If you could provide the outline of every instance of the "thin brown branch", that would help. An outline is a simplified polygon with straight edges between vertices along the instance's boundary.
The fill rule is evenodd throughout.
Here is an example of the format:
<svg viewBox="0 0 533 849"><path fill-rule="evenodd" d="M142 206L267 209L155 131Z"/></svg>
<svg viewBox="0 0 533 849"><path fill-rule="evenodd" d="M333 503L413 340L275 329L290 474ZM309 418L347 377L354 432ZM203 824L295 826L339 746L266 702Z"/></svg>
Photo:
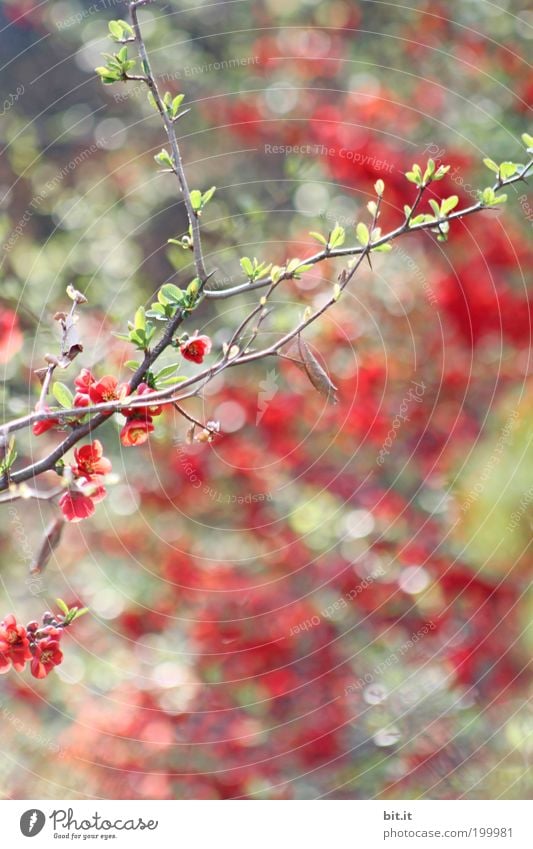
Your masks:
<svg viewBox="0 0 533 849"><path fill-rule="evenodd" d="M202 287L204 286L208 278L202 251L200 227L199 218L193 207L188 183L175 130L175 126L166 109L153 73L140 26L137 11L139 7L148 3L137 0L129 5L133 27L145 76L144 81L152 93L163 123L172 151L172 157L175 171L183 196L192 235L192 243L196 273Z"/></svg>

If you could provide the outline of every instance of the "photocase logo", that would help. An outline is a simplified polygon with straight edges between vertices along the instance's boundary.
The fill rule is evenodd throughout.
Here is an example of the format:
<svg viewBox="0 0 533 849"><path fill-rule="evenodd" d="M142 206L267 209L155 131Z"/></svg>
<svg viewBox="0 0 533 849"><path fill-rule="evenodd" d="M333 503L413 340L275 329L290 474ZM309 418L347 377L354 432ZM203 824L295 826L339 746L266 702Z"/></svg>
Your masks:
<svg viewBox="0 0 533 849"><path fill-rule="evenodd" d="M23 814L20 819L20 828L23 835L27 837L31 837L35 836L41 832L45 824L46 820L45 814L41 811L37 809L30 809Z"/></svg>

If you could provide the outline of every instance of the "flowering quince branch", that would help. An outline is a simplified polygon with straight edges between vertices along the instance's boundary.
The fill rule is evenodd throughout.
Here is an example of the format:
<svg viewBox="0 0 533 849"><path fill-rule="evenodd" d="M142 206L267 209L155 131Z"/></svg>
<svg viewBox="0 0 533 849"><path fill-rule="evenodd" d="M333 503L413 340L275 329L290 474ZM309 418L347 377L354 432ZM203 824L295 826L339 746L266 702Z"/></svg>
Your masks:
<svg viewBox="0 0 533 849"><path fill-rule="evenodd" d="M525 164L484 160L485 166L496 175L493 184L479 192L477 202L461 209L456 194L438 202L430 196L427 211L420 211L431 185L444 179L449 168L429 159L424 170L416 162L405 177L418 188L412 206L405 206L402 222L385 234L378 225L386 186L380 178L375 185L375 199L368 202L369 224L360 220L355 229L355 244L345 247L346 230L338 224L327 234L309 233L322 248L304 259L293 258L280 267L243 256L239 261L246 280L222 289L208 284L214 272L208 272L202 250L200 219L216 189L190 190L175 129L177 122L187 113L180 108L185 95L162 94L153 73L137 12L154 0L135 0L129 3L131 23L121 20L109 22L110 38L121 47L113 54L105 54L106 65L95 69L105 85L136 80L146 84L149 100L161 119L171 151L163 150L154 158L164 171L176 176L188 218L188 234L170 242L192 252L195 276L183 290L170 282L161 286L149 310L139 306L125 334L117 334L142 353L142 360L128 363L134 374L122 384L113 374L98 378L85 367L74 380L74 391L60 382L51 383L57 369L68 367L83 349L76 332L76 307L87 302L84 295L68 286L67 293L73 302L69 312L56 314L62 330L60 356L45 356L46 366L36 372L43 383L34 413L6 422L0 429L0 490L6 493L0 501L27 498L57 501L61 516L51 524L31 570L41 572L60 539L64 522L79 522L93 515L96 504L106 496L106 480L112 468L102 445L92 434L115 413L125 418L119 437L125 448L145 444L165 406L172 406L190 425L186 441L211 442L219 431L218 422L201 423L180 404L197 395L220 371L272 356L290 360L304 369L312 386L334 404L336 388L301 334L337 302L365 260L371 265L373 254L391 252L395 239L414 231L430 231L441 241L447 241L451 223L505 202L504 188L523 180L533 167L533 136L522 135L530 160ZM321 261L347 259L348 263L339 273L329 298L314 311L308 306L295 326L267 347L254 348L269 312L268 303L283 281L296 280ZM63 618L46 614L42 626L32 623L23 629L11 615L0 624L0 672L22 668L30 659L34 676L43 677L62 660L58 642L62 633L83 611L73 613L59 600ZM215 361L189 377L175 376L182 360L201 366L213 350L208 335L179 333L180 326L205 299L228 298L260 289L267 290L231 334ZM42 459L17 470L14 432L30 427L35 437L50 431L67 431L65 438ZM43 493L24 484L47 471L57 471L62 485ZM154 368L162 353L175 349L180 361L158 370ZM66 466L62 458L74 448L73 460ZM129 44L136 46L138 59L129 57ZM50 392L59 406L46 404ZM142 73L132 73L139 60Z"/></svg>
<svg viewBox="0 0 533 849"><path fill-rule="evenodd" d="M61 599L57 599L57 604L61 612L55 615L50 612L43 613L41 623L33 621L24 626L18 623L13 614L8 614L0 623L0 674L4 674L13 669L17 672L22 672L29 662L31 673L36 679L43 679L57 666L63 662L63 654L61 650L61 642L64 632L78 618L87 612L87 608L69 607Z"/></svg>

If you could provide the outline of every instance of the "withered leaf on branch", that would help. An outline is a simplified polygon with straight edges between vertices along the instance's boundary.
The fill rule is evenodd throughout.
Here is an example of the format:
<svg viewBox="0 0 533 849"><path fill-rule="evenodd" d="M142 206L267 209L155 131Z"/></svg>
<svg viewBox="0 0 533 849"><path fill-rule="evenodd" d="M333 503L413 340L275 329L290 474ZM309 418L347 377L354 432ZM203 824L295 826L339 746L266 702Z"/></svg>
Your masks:
<svg viewBox="0 0 533 849"><path fill-rule="evenodd" d="M61 517L52 521L46 530L44 538L38 551L30 567L30 573L33 575L39 574L43 572L53 552L58 545L60 541L64 525L64 519Z"/></svg>
<svg viewBox="0 0 533 849"><path fill-rule="evenodd" d="M329 403L334 404L338 403L337 389L326 372L312 352L308 344L303 340L301 336L298 336L297 343L292 348L293 351L298 353L301 364L311 383L317 391L327 399Z"/></svg>
<svg viewBox="0 0 533 849"><path fill-rule="evenodd" d="M63 335L62 334L60 368L66 368L74 358L83 351L83 345L81 344L75 320L70 315L66 319L61 320Z"/></svg>

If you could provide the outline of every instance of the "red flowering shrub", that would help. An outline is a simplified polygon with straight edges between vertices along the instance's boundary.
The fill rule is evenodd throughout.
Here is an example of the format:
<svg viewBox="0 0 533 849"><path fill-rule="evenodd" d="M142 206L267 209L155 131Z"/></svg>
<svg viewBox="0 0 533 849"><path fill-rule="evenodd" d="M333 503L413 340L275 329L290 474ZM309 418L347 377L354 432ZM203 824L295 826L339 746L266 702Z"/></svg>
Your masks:
<svg viewBox="0 0 533 849"><path fill-rule="evenodd" d="M62 663L63 659L60 643L65 630L80 616L87 612L76 607L69 609L62 600L57 600L62 612L55 617L49 611L43 615L41 624L34 620L26 626L19 625L11 613L0 622L0 674L7 672L12 668L18 672L22 672L29 661L32 677L43 679L56 667Z"/></svg>

